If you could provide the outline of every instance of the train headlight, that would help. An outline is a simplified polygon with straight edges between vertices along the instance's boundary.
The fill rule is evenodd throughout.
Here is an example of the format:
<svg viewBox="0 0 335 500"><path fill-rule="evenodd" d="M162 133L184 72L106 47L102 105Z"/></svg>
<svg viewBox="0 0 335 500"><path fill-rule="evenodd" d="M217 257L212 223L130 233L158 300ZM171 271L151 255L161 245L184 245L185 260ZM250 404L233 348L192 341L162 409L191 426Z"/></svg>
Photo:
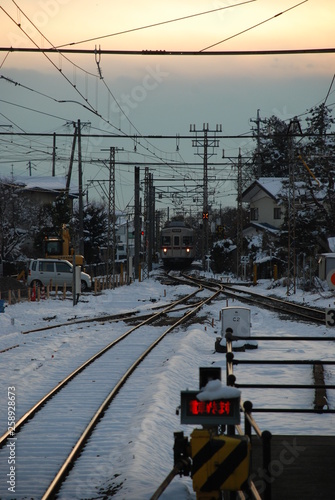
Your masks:
<svg viewBox="0 0 335 500"><path fill-rule="evenodd" d="M190 253L190 248L186 248L186 253Z"/></svg>
<svg viewBox="0 0 335 500"><path fill-rule="evenodd" d="M163 253L166 254L167 252L167 248L163 248Z"/></svg>

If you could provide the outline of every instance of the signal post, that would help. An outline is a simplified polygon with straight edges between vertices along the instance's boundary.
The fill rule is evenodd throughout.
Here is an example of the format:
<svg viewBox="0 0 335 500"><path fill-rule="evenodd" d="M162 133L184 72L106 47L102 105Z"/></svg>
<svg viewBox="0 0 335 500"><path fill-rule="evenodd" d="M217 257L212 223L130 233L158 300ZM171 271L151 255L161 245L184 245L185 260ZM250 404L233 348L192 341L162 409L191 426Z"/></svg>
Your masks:
<svg viewBox="0 0 335 500"><path fill-rule="evenodd" d="M250 489L248 484L250 465L250 442L248 436L234 436L235 426L240 423L240 392L237 388L221 385L221 368L200 368L200 390L193 390L181 391L181 402L180 406L181 424L201 424L202 428L194 429L189 439L181 432L175 433L174 454L174 466L178 468L180 475L191 475L193 480L193 488L197 496L197 500L221 500L223 493L227 497L230 493Z"/></svg>

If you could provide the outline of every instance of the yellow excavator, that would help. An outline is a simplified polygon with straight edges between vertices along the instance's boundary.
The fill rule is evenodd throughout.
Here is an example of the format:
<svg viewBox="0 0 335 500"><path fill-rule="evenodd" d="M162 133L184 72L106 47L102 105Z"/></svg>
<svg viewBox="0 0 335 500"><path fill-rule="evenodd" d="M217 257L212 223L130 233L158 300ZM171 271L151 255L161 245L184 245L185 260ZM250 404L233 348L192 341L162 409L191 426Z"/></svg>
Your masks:
<svg viewBox="0 0 335 500"><path fill-rule="evenodd" d="M43 244L44 244L44 258L62 259L67 260L73 263L73 259L74 255L75 255L75 265L84 267L84 256L78 254L74 254L74 250L71 244L69 228L66 224L63 224L61 230L60 236L45 237Z"/></svg>

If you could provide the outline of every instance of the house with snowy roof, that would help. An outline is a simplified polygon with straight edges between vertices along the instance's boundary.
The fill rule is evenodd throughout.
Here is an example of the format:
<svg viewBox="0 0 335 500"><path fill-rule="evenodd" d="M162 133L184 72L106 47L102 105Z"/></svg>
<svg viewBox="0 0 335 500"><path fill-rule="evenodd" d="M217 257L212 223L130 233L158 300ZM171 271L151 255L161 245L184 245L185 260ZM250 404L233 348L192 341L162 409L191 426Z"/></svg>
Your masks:
<svg viewBox="0 0 335 500"><path fill-rule="evenodd" d="M270 178L260 178L254 181L242 194L242 203L249 203L250 217L250 226L244 230L244 236L251 236L260 232L266 232L270 236L275 236L279 235L280 228L284 219L285 211L283 208L280 195L283 192L284 178L268 177Z"/></svg>
<svg viewBox="0 0 335 500"><path fill-rule="evenodd" d="M67 189L66 185L67 181L67 177L53 176L28 176L16 177L11 181L11 184L17 186L21 195L29 202L36 205L42 205L54 202L59 196L66 193ZM78 198L78 189L70 185L68 192L69 204L72 205L72 200Z"/></svg>
<svg viewBox="0 0 335 500"><path fill-rule="evenodd" d="M273 246L280 235L281 229L285 214L285 209L282 203L281 195L283 192L286 178L260 178L254 181L242 194L242 203L248 203L250 216L249 226L243 230L243 236L249 241L249 248L259 249L253 254L253 264L257 264L257 272L259 277L266 278L272 277L273 267L274 263L281 266L281 262L273 256L269 244L271 241Z"/></svg>

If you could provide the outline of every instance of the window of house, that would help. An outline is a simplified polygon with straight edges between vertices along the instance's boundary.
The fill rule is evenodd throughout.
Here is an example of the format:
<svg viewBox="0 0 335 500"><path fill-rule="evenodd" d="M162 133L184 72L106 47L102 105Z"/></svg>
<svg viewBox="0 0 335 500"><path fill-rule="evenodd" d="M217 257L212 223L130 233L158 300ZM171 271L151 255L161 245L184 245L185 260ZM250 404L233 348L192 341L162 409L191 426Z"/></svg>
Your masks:
<svg viewBox="0 0 335 500"><path fill-rule="evenodd" d="M251 208L250 213L250 219L253 220L258 220L259 216L259 213L258 208Z"/></svg>
<svg viewBox="0 0 335 500"><path fill-rule="evenodd" d="M281 208L275 207L274 210L274 219L281 219Z"/></svg>

